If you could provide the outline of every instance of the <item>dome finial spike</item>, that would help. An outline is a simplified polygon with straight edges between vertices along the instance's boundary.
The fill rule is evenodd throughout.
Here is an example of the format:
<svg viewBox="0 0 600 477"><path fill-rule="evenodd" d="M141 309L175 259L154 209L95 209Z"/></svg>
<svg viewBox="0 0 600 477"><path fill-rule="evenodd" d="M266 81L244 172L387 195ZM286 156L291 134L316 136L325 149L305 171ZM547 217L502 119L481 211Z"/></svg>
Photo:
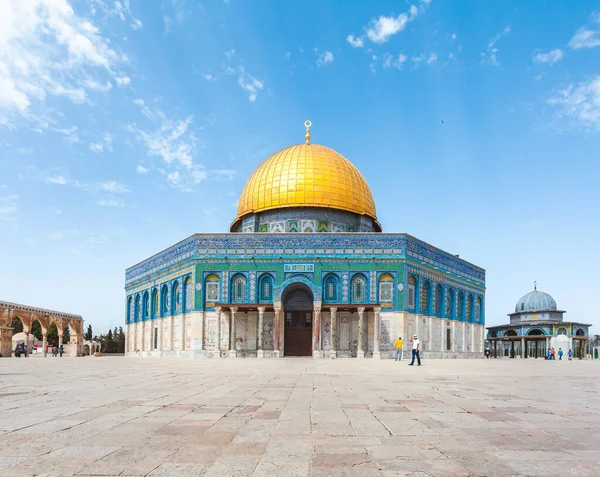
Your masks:
<svg viewBox="0 0 600 477"><path fill-rule="evenodd" d="M309 145L310 145L310 137L311 139L310 132L310 127L312 126L312 122L310 120L306 120L304 123L304 125L306 128L306 136L305 134L306 144Z"/></svg>
<svg viewBox="0 0 600 477"><path fill-rule="evenodd" d="M534 281L534 291L537 291L537 281Z"/></svg>

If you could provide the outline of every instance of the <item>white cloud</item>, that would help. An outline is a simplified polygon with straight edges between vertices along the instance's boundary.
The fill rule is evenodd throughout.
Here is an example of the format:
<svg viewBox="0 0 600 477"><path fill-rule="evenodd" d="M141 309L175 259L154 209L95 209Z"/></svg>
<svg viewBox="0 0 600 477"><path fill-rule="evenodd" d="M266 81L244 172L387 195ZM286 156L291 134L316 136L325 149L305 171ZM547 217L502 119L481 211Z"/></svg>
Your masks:
<svg viewBox="0 0 600 477"><path fill-rule="evenodd" d="M112 135L108 133L105 133L101 142L90 143L89 148L92 152L99 153L105 150L111 152L113 151L112 144Z"/></svg>
<svg viewBox="0 0 600 477"><path fill-rule="evenodd" d="M352 46L356 48L360 48L364 46L364 41L362 37L355 38L353 35L348 35L346 39L348 43Z"/></svg>
<svg viewBox="0 0 600 477"><path fill-rule="evenodd" d="M44 179L45 183L60 185L64 185L69 184L67 180L64 176L60 175L55 175L57 176L49 176Z"/></svg>
<svg viewBox="0 0 600 477"><path fill-rule="evenodd" d="M235 55L235 51L234 49L230 49L230 50L225 51L225 56L230 59Z"/></svg>
<svg viewBox="0 0 600 477"><path fill-rule="evenodd" d="M3 0L0 4L0 123L10 122L12 118L19 115L31 119L35 114L31 109L44 103L48 96L63 96L78 104L86 101L88 92L107 91L109 82L101 77L113 76L113 70L120 58L94 24L83 17L77 15L66 0Z"/></svg>
<svg viewBox="0 0 600 477"><path fill-rule="evenodd" d="M166 9L168 7L169 13L163 16L163 21L165 29L164 34L167 35L174 30L174 27L181 27L185 21L185 20L191 12L190 10L186 8L186 0L170 0L170 2L164 4Z"/></svg>
<svg viewBox="0 0 600 477"><path fill-rule="evenodd" d="M284 56L285 56L285 58L289 61L291 57L291 52L287 51Z"/></svg>
<svg viewBox="0 0 600 477"><path fill-rule="evenodd" d="M600 30L593 30L583 27L578 30L570 41L569 46L574 49L591 48L600 46Z"/></svg>
<svg viewBox="0 0 600 477"><path fill-rule="evenodd" d="M137 173L140 174L145 174L149 172L149 169L141 165L137 165L136 170Z"/></svg>
<svg viewBox="0 0 600 477"><path fill-rule="evenodd" d="M116 193L126 193L131 191L124 185L116 181L105 181L97 184L97 188L101 191Z"/></svg>
<svg viewBox="0 0 600 477"><path fill-rule="evenodd" d="M17 211L18 195L12 194L0 196L0 220L13 220L14 216Z"/></svg>
<svg viewBox="0 0 600 477"><path fill-rule="evenodd" d="M600 131L600 74L587 81L576 84L572 84L560 91L553 97L548 99L548 103L556 108L557 118L567 123L570 127L579 129L588 130Z"/></svg>
<svg viewBox="0 0 600 477"><path fill-rule="evenodd" d="M320 67L325 66L333 62L334 58L334 57L333 53L327 50L318 56L317 65Z"/></svg>
<svg viewBox="0 0 600 477"><path fill-rule="evenodd" d="M451 38L452 40L456 40L457 36L457 35L456 33L452 33Z"/></svg>
<svg viewBox="0 0 600 477"><path fill-rule="evenodd" d="M358 37L349 34L345 39L354 47L363 47L365 37L374 43L378 44L382 44L386 42L394 35L404 30L407 24L416 18L419 14L424 12L431 0L421 0L420 8L414 5L410 6L408 12L400 14L396 16L380 16L372 20L364 30L364 34Z"/></svg>
<svg viewBox="0 0 600 477"><path fill-rule="evenodd" d="M387 69L392 68L401 69L408 58L405 54L400 53L397 57L386 52L383 56L383 67Z"/></svg>
<svg viewBox="0 0 600 477"><path fill-rule="evenodd" d="M420 63L424 63L428 65L430 65L436 62L437 60L437 56L435 53L425 54L427 53L422 53L418 56L412 57L411 60L415 65L419 65Z"/></svg>
<svg viewBox="0 0 600 477"><path fill-rule="evenodd" d="M98 200L97 204L101 206L114 207L122 208L125 205L123 201L121 201L114 199L102 199Z"/></svg>
<svg viewBox="0 0 600 477"><path fill-rule="evenodd" d="M129 85L131 82L131 81L130 77L126 76L122 76L124 77L116 77L115 80L116 84L121 87Z"/></svg>
<svg viewBox="0 0 600 477"><path fill-rule="evenodd" d="M234 170L226 169L222 169L220 170L214 170L210 171L210 174L216 176L217 180L232 180L237 172Z"/></svg>
<svg viewBox="0 0 600 477"><path fill-rule="evenodd" d="M563 51L559 49L555 49L545 53L537 53L534 57L534 61L541 63L546 63L552 65L562 59L563 55Z"/></svg>
<svg viewBox="0 0 600 477"><path fill-rule="evenodd" d="M369 39L370 40L375 43L380 44L387 42L391 36L403 30L408 22L410 17L405 12L395 17L389 17L381 16L377 19L372 21L371 26L366 30L366 34Z"/></svg>
<svg viewBox="0 0 600 477"><path fill-rule="evenodd" d="M208 73L204 73L200 75L206 80L209 81L215 81L216 79L217 78L213 75Z"/></svg>
<svg viewBox="0 0 600 477"><path fill-rule="evenodd" d="M117 16L125 23L129 23L130 28L133 30L137 30L143 27L142 21L134 17L131 10L130 0L106 0L106 2L102 0L89 0L92 14L97 14L97 8L100 8L106 15Z"/></svg>
<svg viewBox="0 0 600 477"><path fill-rule="evenodd" d="M99 153L103 151L103 145L98 143L91 143L89 146L89 148L92 152Z"/></svg>
<svg viewBox="0 0 600 477"><path fill-rule="evenodd" d="M135 123L130 124L126 129L135 135L137 141L145 147L148 155L152 157L158 157L162 159L163 167L158 169L166 178L169 185L184 191L192 191L207 176L203 166L195 162L194 157L197 152L197 136L190 130L193 120L193 116L189 116L182 120L169 120L162 111L156 111L150 111L151 117L159 125L154 130L150 131L141 128ZM141 174L148 172L145 167L138 165L136 171ZM144 103L140 101L142 107L146 107Z"/></svg>
<svg viewBox="0 0 600 477"><path fill-rule="evenodd" d="M264 87L263 81L259 80L251 75L250 73L246 72L244 68L241 65L239 68L238 85L248 92L248 98L250 102L255 102L258 94Z"/></svg>
<svg viewBox="0 0 600 477"><path fill-rule="evenodd" d="M497 57L499 50L496 46L497 41L510 33L510 27L506 26L504 29L488 42L487 50L481 53L481 64L495 66L499 67L500 63Z"/></svg>

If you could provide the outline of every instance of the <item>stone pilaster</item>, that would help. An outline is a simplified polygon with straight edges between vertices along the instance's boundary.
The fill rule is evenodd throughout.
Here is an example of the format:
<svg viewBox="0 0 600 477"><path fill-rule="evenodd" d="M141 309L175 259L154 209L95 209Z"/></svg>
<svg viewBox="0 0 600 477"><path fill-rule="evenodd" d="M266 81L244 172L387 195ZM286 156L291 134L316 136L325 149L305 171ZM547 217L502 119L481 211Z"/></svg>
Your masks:
<svg viewBox="0 0 600 477"><path fill-rule="evenodd" d="M277 304L274 304L273 331L273 353L274 357L279 358L280 356L279 346L280 338L280 327L281 307L281 303Z"/></svg>
<svg viewBox="0 0 600 477"><path fill-rule="evenodd" d="M220 307L216 307L215 309L217 320L217 342L215 346L215 352L217 357L221 357L221 318L222 308Z"/></svg>
<svg viewBox="0 0 600 477"><path fill-rule="evenodd" d="M229 354L229 358L233 358L237 357L236 342L236 325L235 320L238 309L237 307L232 307L230 310L230 333Z"/></svg>
<svg viewBox="0 0 600 477"><path fill-rule="evenodd" d="M43 357L47 357L47 344L48 346L47 337L47 329L42 329L43 343Z"/></svg>
<svg viewBox="0 0 600 477"><path fill-rule="evenodd" d="M313 358L318 358L322 357L321 352L321 318L320 320L321 312L321 302L314 302L313 323L313 345L312 352Z"/></svg>
<svg viewBox="0 0 600 477"><path fill-rule="evenodd" d="M334 307L330 309L330 313L331 325L330 327L331 343L330 358L337 358L337 309L338 308Z"/></svg>
<svg viewBox="0 0 600 477"><path fill-rule="evenodd" d="M364 312L366 308L362 307L357 308L358 316L359 320L358 321L358 341L357 358L364 358L365 354L365 349L364 342L365 344L364 321Z"/></svg>
<svg viewBox="0 0 600 477"><path fill-rule="evenodd" d="M264 307L258 307L258 320L257 343L257 358L264 358L264 346L263 342L264 320L264 315L266 308Z"/></svg>
<svg viewBox="0 0 600 477"><path fill-rule="evenodd" d="M380 317L381 307L374 307L374 341L373 354L373 358L377 359L381 359L380 350L380 340L381 330Z"/></svg>

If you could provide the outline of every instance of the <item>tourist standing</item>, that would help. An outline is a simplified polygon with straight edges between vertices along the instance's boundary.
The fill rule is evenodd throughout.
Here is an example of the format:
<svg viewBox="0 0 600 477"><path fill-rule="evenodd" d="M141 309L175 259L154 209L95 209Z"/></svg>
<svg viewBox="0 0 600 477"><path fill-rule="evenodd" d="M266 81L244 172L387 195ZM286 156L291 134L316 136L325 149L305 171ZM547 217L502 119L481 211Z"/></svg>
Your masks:
<svg viewBox="0 0 600 477"><path fill-rule="evenodd" d="M559 360L562 360L563 352L562 348L559 348L558 354L559 356Z"/></svg>
<svg viewBox="0 0 600 477"><path fill-rule="evenodd" d="M61 344L58 349L59 356L62 357L63 355L64 349L62 344Z"/></svg>
<svg viewBox="0 0 600 477"><path fill-rule="evenodd" d="M569 349L568 352L568 360L572 360L573 354L573 353L572 349Z"/></svg>
<svg viewBox="0 0 600 477"><path fill-rule="evenodd" d="M403 341L401 336L396 340L395 345L395 360L397 361L402 360L403 356Z"/></svg>
<svg viewBox="0 0 600 477"><path fill-rule="evenodd" d="M551 360L555 360L555 350L552 346L551 349Z"/></svg>
<svg viewBox="0 0 600 477"><path fill-rule="evenodd" d="M417 335L415 333L409 342L413 342L412 355L412 360L410 364L408 365L414 365L415 358L416 356L418 363L418 367L419 365L420 367L421 363L419 352L420 348L420 342Z"/></svg>

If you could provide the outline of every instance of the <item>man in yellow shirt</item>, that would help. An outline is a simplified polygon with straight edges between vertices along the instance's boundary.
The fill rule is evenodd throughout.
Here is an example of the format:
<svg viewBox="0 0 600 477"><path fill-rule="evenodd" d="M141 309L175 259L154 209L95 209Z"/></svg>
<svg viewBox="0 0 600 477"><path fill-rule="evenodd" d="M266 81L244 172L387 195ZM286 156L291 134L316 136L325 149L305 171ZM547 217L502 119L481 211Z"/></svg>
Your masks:
<svg viewBox="0 0 600 477"><path fill-rule="evenodd" d="M403 342L402 337L400 337L396 340L395 345L395 361L402 360L403 355L403 351L402 349L403 345Z"/></svg>

